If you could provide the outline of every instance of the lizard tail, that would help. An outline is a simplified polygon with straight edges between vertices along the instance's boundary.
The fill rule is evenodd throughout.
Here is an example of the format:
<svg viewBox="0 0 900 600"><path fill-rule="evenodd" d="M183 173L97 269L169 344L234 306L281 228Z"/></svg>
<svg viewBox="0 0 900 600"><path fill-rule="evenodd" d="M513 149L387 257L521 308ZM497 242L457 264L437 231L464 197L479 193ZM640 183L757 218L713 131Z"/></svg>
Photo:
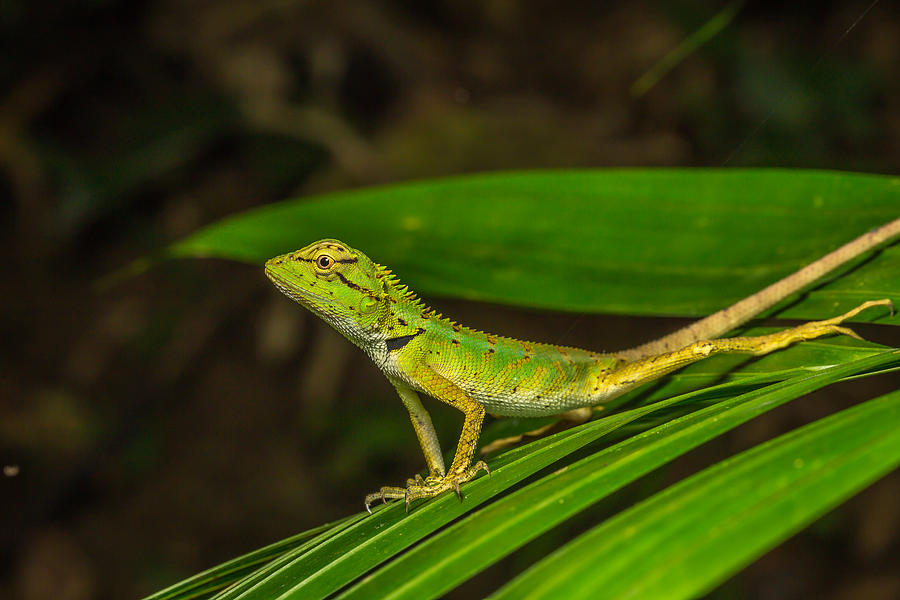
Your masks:
<svg viewBox="0 0 900 600"><path fill-rule="evenodd" d="M861 254L874 248L900 234L900 217L866 233L801 269L737 303L661 338L614 354L628 360L636 360L650 355L673 351L697 341L716 338L745 323L785 298Z"/></svg>

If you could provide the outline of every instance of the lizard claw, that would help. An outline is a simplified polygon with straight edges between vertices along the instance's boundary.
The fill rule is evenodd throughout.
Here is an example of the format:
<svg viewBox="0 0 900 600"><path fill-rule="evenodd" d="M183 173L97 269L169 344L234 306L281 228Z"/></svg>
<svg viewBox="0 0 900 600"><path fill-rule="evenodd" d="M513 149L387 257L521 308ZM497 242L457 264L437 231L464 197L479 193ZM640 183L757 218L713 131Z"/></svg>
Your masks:
<svg viewBox="0 0 900 600"><path fill-rule="evenodd" d="M485 461L480 461L461 472L451 473L444 476L431 475L423 479L420 474L408 479L406 488L384 486L377 492L367 495L365 499L366 510L372 515L371 504L379 499L384 503L392 499L403 499L405 510L408 514L411 503L419 499L433 497L450 490L454 491L459 499L463 499L460 485L471 480L482 470L490 475L490 471Z"/></svg>
<svg viewBox="0 0 900 600"><path fill-rule="evenodd" d="M482 460L474 464L470 469L471 476L470 478L477 474L480 470L484 470L489 477L492 474L486 462Z"/></svg>
<svg viewBox="0 0 900 600"><path fill-rule="evenodd" d="M364 500L365 507L368 513L372 515L371 505L380 499L383 503L386 503L388 499L396 499L403 498L406 493L406 489L402 488L386 486L381 488L379 491L367 495Z"/></svg>

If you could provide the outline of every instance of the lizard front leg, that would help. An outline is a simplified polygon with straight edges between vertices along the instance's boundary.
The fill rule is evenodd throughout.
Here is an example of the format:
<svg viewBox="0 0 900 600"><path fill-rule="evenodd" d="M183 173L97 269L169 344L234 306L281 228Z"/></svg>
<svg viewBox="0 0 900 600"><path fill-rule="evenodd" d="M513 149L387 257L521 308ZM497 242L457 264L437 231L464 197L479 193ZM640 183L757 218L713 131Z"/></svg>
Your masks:
<svg viewBox="0 0 900 600"><path fill-rule="evenodd" d="M418 435L432 475L423 480L418 477L407 482L406 488L394 487L384 487L380 491L366 496L366 506L377 500L397 499L404 498L407 509L412 501L435 496L452 489L461 498L460 485L472 479L482 470L490 472L484 460L472 465L472 458L476 449L485 413L484 407L472 399L461 389L423 364L417 365L413 364L410 369L412 375L426 393L464 413L464 421L454 459L445 475L442 471L438 474L432 466L433 458L432 449L422 442L424 436ZM400 384L397 389L406 404L407 401ZM418 399L413 390L406 388L414 397L418 404ZM417 421L410 410L414 426ZM419 405L418 405L427 417L427 412ZM439 453L436 436L434 441Z"/></svg>
<svg viewBox="0 0 900 600"><path fill-rule="evenodd" d="M443 456L438 438L434 428L429 414L422 404L416 392L401 382L397 381L392 381L400 397L407 409L428 467L430 477L443 477L446 473Z"/></svg>
<svg viewBox="0 0 900 600"><path fill-rule="evenodd" d="M437 481L444 477L446 472L440 444L429 414L422 404L416 392L404 383L395 380L391 381L409 413L410 418L429 470L429 477L424 480L417 474L414 479L408 480L407 485L422 484L431 481ZM397 499L406 497L407 488L392 486L384 486L377 492L367 495L365 499L366 510L371 513L370 505L378 500Z"/></svg>

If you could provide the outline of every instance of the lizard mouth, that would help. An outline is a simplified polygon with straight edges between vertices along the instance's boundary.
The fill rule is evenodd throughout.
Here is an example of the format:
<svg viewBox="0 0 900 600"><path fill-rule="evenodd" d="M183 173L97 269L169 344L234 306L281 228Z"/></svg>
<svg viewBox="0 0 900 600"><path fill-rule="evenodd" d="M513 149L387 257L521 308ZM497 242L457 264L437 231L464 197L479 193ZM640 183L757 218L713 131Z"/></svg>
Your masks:
<svg viewBox="0 0 900 600"><path fill-rule="evenodd" d="M290 282L280 274L267 266L264 273L281 292L293 300L306 306L323 303L327 300L319 295L311 292L295 284Z"/></svg>

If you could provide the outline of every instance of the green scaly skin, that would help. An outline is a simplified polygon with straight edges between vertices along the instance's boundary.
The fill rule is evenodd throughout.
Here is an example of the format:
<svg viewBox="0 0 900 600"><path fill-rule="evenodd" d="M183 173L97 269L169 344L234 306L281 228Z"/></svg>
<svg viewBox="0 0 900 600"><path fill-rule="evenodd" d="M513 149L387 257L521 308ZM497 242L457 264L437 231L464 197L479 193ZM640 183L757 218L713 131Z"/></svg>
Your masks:
<svg viewBox="0 0 900 600"><path fill-rule="evenodd" d="M340 241L327 239L267 261L264 272L282 292L317 315L366 352L394 386L409 413L427 463L429 476L410 479L405 487L386 487L366 497L366 509L376 500L405 499L407 509L411 501L453 490L460 495L460 486L488 467L482 460L472 464L484 415L535 417L545 416L597 405L645 383L712 354L730 352L764 354L802 340L836 333L857 336L838 324L870 306L890 306L890 300L870 301L835 319L810 323L766 336L693 341L674 351L636 358L627 353L609 354L495 336L461 326L428 308L387 269ZM462 411L465 420L452 464L445 469L442 452L428 412L421 403L418 394L425 393Z"/></svg>

